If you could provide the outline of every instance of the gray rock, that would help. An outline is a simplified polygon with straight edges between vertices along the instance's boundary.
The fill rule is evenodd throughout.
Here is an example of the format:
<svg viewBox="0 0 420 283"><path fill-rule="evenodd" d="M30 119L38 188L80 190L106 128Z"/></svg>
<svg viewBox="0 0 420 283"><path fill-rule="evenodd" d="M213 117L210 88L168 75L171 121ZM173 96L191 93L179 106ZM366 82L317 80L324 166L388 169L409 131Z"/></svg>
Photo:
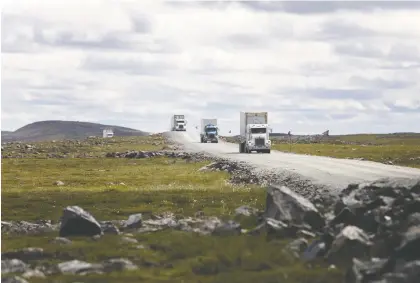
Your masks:
<svg viewBox="0 0 420 283"><path fill-rule="evenodd" d="M230 221L219 223L221 224L216 225L216 226L212 232L212 235L222 236L233 235L240 235L241 233L241 228L240 224L235 222L231 220L228 220Z"/></svg>
<svg viewBox="0 0 420 283"><path fill-rule="evenodd" d="M265 217L283 221L289 223L303 224L306 223L316 230L321 230L325 225L325 221L314 205L307 199L293 192L288 188L284 186L270 185L267 190Z"/></svg>
<svg viewBox="0 0 420 283"><path fill-rule="evenodd" d="M57 225L52 225L49 221L45 221L42 223L31 223L26 221L8 222L2 221L2 233L15 234L25 235L36 234L40 234L55 231L59 228L58 227Z"/></svg>
<svg viewBox="0 0 420 283"><path fill-rule="evenodd" d="M374 280L378 280L383 272L385 271L385 268L388 262L387 259L373 259L369 261L363 261L353 258L353 263L352 267L348 269L347 274L346 272L344 283L358 283L371 282Z"/></svg>
<svg viewBox="0 0 420 283"><path fill-rule="evenodd" d="M36 270L28 270L21 276L24 278L28 279L33 277L40 278L44 278L46 277L44 273L39 270L35 269Z"/></svg>
<svg viewBox="0 0 420 283"><path fill-rule="evenodd" d="M77 206L68 206L63 210L63 214L61 220L61 224L59 233L60 237L75 236L92 236L102 234L102 230L101 226L97 221L92 215L81 208Z"/></svg>
<svg viewBox="0 0 420 283"><path fill-rule="evenodd" d="M115 224L110 221L102 221L104 222L100 222L101 228L104 234L110 234L119 235L121 233L117 226Z"/></svg>
<svg viewBox="0 0 420 283"><path fill-rule="evenodd" d="M196 232L200 234L206 235L210 234L215 230L217 226L222 224L221 220L216 217L208 217L201 222L198 228L194 230Z"/></svg>
<svg viewBox="0 0 420 283"><path fill-rule="evenodd" d="M62 244L67 245L72 243L72 241L66 238L62 237L58 237L54 238L51 242L55 244Z"/></svg>
<svg viewBox="0 0 420 283"><path fill-rule="evenodd" d="M295 257L298 258L300 257L300 254L306 250L308 246L308 242L306 239L302 238L297 238L299 239L294 240L288 244L287 245L285 248L285 250L292 252Z"/></svg>
<svg viewBox="0 0 420 283"><path fill-rule="evenodd" d="M2 276L1 281L3 283L27 283L29 282L24 279L18 276L12 276L14 277L10 277L4 278Z"/></svg>
<svg viewBox="0 0 420 283"><path fill-rule="evenodd" d="M235 209L235 214L237 215L250 216L255 215L258 211L257 209L244 205L245 206L241 206Z"/></svg>
<svg viewBox="0 0 420 283"><path fill-rule="evenodd" d="M404 259L409 261L413 260L420 259L420 226L413 226L406 232L405 232L403 236L401 245L396 249L396 257Z"/></svg>
<svg viewBox="0 0 420 283"><path fill-rule="evenodd" d="M19 259L4 259L6 260L1 260L1 272L2 274L13 273L21 273L25 272L28 268L28 265L21 260Z"/></svg>
<svg viewBox="0 0 420 283"><path fill-rule="evenodd" d="M121 240L122 242L127 243L138 243L138 242L135 238L127 237L122 237Z"/></svg>
<svg viewBox="0 0 420 283"><path fill-rule="evenodd" d="M328 248L327 249L327 245L324 240L318 239L314 241L306 248L302 255L302 259L307 260L305 261L310 261L314 260L324 254Z"/></svg>
<svg viewBox="0 0 420 283"><path fill-rule="evenodd" d="M327 255L327 257L331 263L337 264L341 264L345 266L349 266L351 264L354 257L359 258L367 257L369 253L369 249L373 244L370 240L369 236L361 229L355 226L346 226L335 238Z"/></svg>
<svg viewBox="0 0 420 283"><path fill-rule="evenodd" d="M134 214L130 215L128 219L125 223L123 227L124 227L124 229L140 228L142 225L142 214L140 213L136 214Z"/></svg>
<svg viewBox="0 0 420 283"><path fill-rule="evenodd" d="M135 264L133 264L130 260L122 258L118 258L114 259L110 259L104 262L103 263L104 268L105 272L123 271L126 270L134 270L138 268Z"/></svg>
<svg viewBox="0 0 420 283"><path fill-rule="evenodd" d="M175 219L174 215L166 215L162 216L155 216L155 219L151 219L145 220L143 222L144 225L151 226L154 228L164 229L167 228L177 228L179 225L178 221Z"/></svg>
<svg viewBox="0 0 420 283"><path fill-rule="evenodd" d="M58 180L53 183L53 184L57 186L64 186L65 184L65 183L59 180Z"/></svg>
<svg viewBox="0 0 420 283"><path fill-rule="evenodd" d="M82 274L90 273L94 273L98 271L101 271L103 267L99 264L94 264L82 261L76 260L70 260L72 261L63 262L58 264L58 268L62 273L67 274L79 274L84 273Z"/></svg>

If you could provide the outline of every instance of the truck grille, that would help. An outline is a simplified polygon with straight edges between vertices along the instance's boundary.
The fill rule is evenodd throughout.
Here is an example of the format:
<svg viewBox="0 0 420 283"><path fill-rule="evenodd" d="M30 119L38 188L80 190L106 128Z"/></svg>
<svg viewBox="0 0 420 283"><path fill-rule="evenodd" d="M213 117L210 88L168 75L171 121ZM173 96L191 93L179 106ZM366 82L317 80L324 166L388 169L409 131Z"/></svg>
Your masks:
<svg viewBox="0 0 420 283"><path fill-rule="evenodd" d="M179 128L182 129L183 129L183 125L179 125Z"/></svg>
<svg viewBox="0 0 420 283"><path fill-rule="evenodd" d="M265 139L263 138L256 138L255 141L255 145L258 146L264 146L265 144Z"/></svg>
<svg viewBox="0 0 420 283"><path fill-rule="evenodd" d="M216 136L213 134L209 134L208 137L210 138L214 138Z"/></svg>

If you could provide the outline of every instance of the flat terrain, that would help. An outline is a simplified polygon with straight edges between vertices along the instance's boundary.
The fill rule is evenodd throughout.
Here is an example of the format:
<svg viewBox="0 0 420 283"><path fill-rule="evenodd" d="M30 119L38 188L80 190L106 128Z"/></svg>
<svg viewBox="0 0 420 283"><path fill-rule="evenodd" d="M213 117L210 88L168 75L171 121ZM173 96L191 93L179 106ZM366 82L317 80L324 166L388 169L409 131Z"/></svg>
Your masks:
<svg viewBox="0 0 420 283"><path fill-rule="evenodd" d="M236 208L244 204L262 210L265 202L265 190L254 185L233 185L228 182L229 174L225 172L202 172L197 170L210 162L205 160L194 162L179 158L156 157L139 159L104 157L107 152L135 150L158 150L169 147L160 136L83 141L79 144L67 141L62 142L34 143L28 146L24 144L12 144L3 152L10 158L2 158L2 221L32 221L47 220L58 221L65 206L77 205L92 213L97 220L122 220L134 213L142 213L145 219L153 219L164 213L172 213L179 217L193 216L197 214L232 220ZM286 243L283 239L269 241L263 236L200 236L194 233L168 229L159 232L143 233L124 233L120 235L107 234L96 240L85 237L69 237L71 244L65 246L51 241L59 235L57 231L31 235L2 235L2 253L29 247L43 248L50 257L29 261L32 266L46 266L74 259L96 263L112 258L127 258L140 268L133 271L119 271L103 274L75 275L48 275L47 279L30 277L29 282L248 282L305 282L318 283L339 282L342 275L338 270L327 271L324 267L309 267L282 250ZM256 219L251 218L241 222L244 228L255 226Z"/></svg>
<svg viewBox="0 0 420 283"><path fill-rule="evenodd" d="M292 137L292 142L290 143L288 137L271 137L273 145L273 149L284 152L331 157L345 159L358 159L410 167L420 168L420 133L399 133L395 134L361 134L323 137ZM226 141L233 143L237 143L236 137L225 137Z"/></svg>
<svg viewBox="0 0 420 283"><path fill-rule="evenodd" d="M397 165L420 168L420 134L384 134L372 135L366 134L364 135L354 135L334 136L323 138L316 142L309 143L297 142L290 144L286 141L283 141L273 138L274 145L273 148L280 151L321 156L327 156L346 159L359 159Z"/></svg>
<svg viewBox="0 0 420 283"><path fill-rule="evenodd" d="M244 161L262 168L271 169L276 169L280 173L297 175L314 183L326 185L338 189L344 188L349 184L355 182L371 181L385 177L404 177L411 178L420 176L420 169L383 164L375 162L346 159L342 159L319 156L304 155L278 151L274 151L270 154L238 154L238 144L229 143L221 141L217 144L201 144L199 141L199 136L198 132L193 131L191 132L168 132L167 134L179 142L184 144L186 148L192 151L205 151L220 157L228 158L239 161ZM328 151L323 152L315 150L320 155L331 155L335 152L331 148L335 147L339 150L340 146L330 144ZM292 149L307 147L314 146L311 144L304 144L300 145L292 145ZM378 152L367 151L364 151L364 156L369 155L377 156ZM419 148L415 141L410 142L410 150ZM273 148L287 148L289 145L279 144ZM417 158L417 151L408 153L414 158ZM352 151L353 145L348 146L351 152L357 151L357 149ZM391 147L400 148L398 144ZM406 154L406 150L401 150Z"/></svg>

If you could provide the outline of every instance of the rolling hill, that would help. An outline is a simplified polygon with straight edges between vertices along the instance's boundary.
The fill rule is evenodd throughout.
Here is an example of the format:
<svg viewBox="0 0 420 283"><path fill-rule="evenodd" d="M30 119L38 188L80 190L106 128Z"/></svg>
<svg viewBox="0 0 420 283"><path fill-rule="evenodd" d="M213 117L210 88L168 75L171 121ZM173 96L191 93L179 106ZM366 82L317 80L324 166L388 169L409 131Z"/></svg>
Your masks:
<svg viewBox="0 0 420 283"><path fill-rule="evenodd" d="M149 133L138 130L124 127L94 123L86 122L50 120L52 121L41 121L32 123L20 128L13 132L9 131L1 131L2 142L19 141L41 141L52 140L75 139L83 139L90 136L102 136L102 130L108 127L112 128L115 136L145 136Z"/></svg>

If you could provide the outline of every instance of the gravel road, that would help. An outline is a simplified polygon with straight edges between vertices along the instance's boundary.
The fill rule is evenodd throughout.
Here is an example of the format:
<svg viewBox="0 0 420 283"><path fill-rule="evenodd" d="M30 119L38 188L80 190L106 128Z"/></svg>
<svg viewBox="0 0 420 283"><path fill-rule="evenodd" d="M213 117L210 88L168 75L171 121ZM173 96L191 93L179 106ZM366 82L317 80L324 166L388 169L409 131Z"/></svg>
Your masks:
<svg viewBox="0 0 420 283"><path fill-rule="evenodd" d="M294 177L306 180L314 184L326 186L334 188L344 188L351 183L357 183L367 181L373 181L385 177L402 177L409 178L420 177L420 169L390 165L375 162L314 156L295 154L271 150L271 154L260 154L256 153L246 154L238 154L238 145L221 141L217 144L200 144L199 133L195 131L189 132L167 132L166 135L174 141L183 144L186 151L204 151L219 157L231 159L237 161L243 161L262 169L278 170L279 174L289 174Z"/></svg>

